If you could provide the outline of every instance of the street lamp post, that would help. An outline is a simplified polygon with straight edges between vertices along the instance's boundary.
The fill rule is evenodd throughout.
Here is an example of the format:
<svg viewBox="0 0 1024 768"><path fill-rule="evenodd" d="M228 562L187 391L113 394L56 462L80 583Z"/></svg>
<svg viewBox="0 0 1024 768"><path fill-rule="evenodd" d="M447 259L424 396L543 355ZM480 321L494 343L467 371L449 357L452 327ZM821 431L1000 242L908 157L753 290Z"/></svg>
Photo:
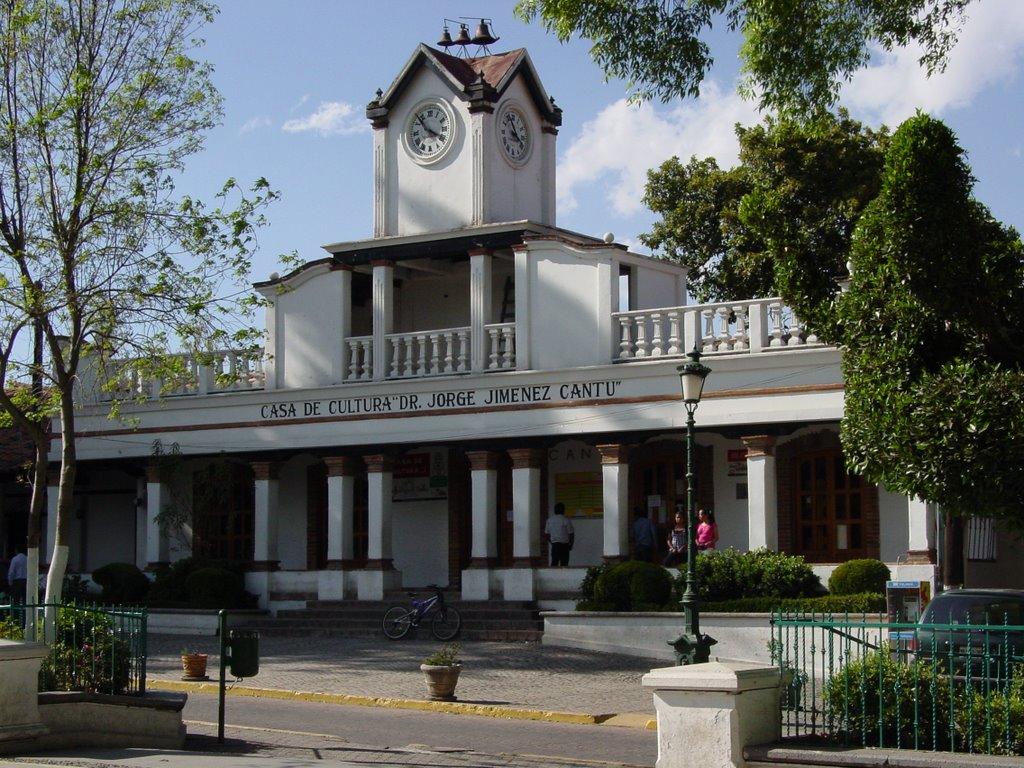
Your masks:
<svg viewBox="0 0 1024 768"><path fill-rule="evenodd" d="M690 360L677 368L680 379L683 401L687 414L687 553L686 588L681 601L684 612L684 632L673 644L676 650L677 662L681 664L705 663L709 660L710 646L717 642L707 635L701 633L699 627L699 603L696 587L696 516L694 415L700 401L705 380L712 369L700 363L701 352L695 347L688 355Z"/></svg>

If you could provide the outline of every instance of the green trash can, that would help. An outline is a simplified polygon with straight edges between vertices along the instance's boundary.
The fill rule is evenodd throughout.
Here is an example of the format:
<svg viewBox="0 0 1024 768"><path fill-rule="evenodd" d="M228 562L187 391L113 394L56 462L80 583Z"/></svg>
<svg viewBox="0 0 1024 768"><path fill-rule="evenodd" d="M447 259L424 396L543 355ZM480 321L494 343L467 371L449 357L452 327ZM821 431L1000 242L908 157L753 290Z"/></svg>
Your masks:
<svg viewBox="0 0 1024 768"><path fill-rule="evenodd" d="M250 629L237 629L229 631L228 644L229 649L230 673L237 678L250 678L257 675L259 668L259 631Z"/></svg>

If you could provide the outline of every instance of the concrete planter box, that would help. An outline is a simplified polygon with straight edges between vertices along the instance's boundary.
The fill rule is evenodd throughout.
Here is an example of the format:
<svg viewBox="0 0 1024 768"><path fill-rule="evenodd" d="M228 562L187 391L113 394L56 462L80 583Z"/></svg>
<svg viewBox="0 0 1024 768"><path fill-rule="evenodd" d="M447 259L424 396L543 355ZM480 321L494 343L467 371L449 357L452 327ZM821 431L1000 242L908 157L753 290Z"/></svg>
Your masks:
<svg viewBox="0 0 1024 768"><path fill-rule="evenodd" d="M675 651L670 643L682 633L684 616L681 612L664 613L632 612L617 613L599 612L565 612L553 611L540 614L544 620L543 644L601 651L675 662ZM711 650L712 656L724 659L739 659L771 664L768 644L771 637L770 614L754 613L700 613L700 630L719 642Z"/></svg>
<svg viewBox="0 0 1024 768"><path fill-rule="evenodd" d="M209 635L217 635L219 618L217 610L185 609L149 609L147 620L147 631L154 634ZM267 615L267 611L259 610L232 610L228 612L227 620L228 628L243 626L253 618Z"/></svg>

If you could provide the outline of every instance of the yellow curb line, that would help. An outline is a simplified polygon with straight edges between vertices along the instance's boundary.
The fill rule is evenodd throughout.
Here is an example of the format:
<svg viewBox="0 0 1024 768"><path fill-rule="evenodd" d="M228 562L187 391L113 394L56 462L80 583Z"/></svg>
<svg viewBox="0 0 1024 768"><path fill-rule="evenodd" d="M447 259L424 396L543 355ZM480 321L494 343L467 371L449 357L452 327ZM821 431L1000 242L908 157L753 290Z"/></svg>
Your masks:
<svg viewBox="0 0 1024 768"><path fill-rule="evenodd" d="M574 724L602 724L641 727L651 730L656 729L656 720L643 715L601 714L597 715L526 709L455 702L404 699L318 692L306 692L259 688L232 685L225 688L225 694L252 697L365 706L423 711L431 711L509 719L541 721ZM219 694L219 684L178 681L160 679L149 679L147 688L209 694Z"/></svg>

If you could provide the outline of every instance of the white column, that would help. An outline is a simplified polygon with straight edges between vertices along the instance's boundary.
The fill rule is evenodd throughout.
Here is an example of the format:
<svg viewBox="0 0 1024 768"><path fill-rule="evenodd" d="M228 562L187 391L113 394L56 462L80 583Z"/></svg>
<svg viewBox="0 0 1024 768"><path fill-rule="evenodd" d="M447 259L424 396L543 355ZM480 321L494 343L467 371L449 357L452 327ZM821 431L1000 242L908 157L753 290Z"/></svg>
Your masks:
<svg viewBox="0 0 1024 768"><path fill-rule="evenodd" d="M254 560L258 570L275 570L278 562L278 505L279 497L278 464L271 462L252 462L251 466L254 474L255 503L254 540Z"/></svg>
<svg viewBox="0 0 1024 768"><path fill-rule="evenodd" d="M354 554L354 478L356 459L352 457L339 456L324 458L327 471L327 558L326 571L321 573L318 580L318 597L323 600L339 600L347 597L352 583L351 564Z"/></svg>
<svg viewBox="0 0 1024 768"><path fill-rule="evenodd" d="M372 287L373 361L373 380L382 380L387 376L391 358L386 352L386 336L393 332L393 279L394 267L391 261L381 261L373 262Z"/></svg>
<svg viewBox="0 0 1024 768"><path fill-rule="evenodd" d="M368 492L368 549L366 569L360 575L358 586L358 597L362 600L380 600L384 598L386 591L400 585L400 574L393 569L392 554L392 530L393 460L391 456L379 454L363 456L367 466Z"/></svg>
<svg viewBox="0 0 1024 768"><path fill-rule="evenodd" d="M471 564L462 574L462 597L468 600L486 600L490 598L490 572L497 558L497 482L498 454L488 451L473 451L466 454L471 466L471 503L472 507L471 530Z"/></svg>
<svg viewBox="0 0 1024 768"><path fill-rule="evenodd" d="M490 251L482 250L470 252L470 359L471 371L476 372L485 371L489 362L487 358L487 340L485 327L492 317L492 257Z"/></svg>
<svg viewBox="0 0 1024 768"><path fill-rule="evenodd" d="M342 569L345 563L353 558L354 516L354 471L355 459L351 457L328 457L324 459L327 469L327 553L328 567Z"/></svg>
<svg viewBox="0 0 1024 768"><path fill-rule="evenodd" d="M603 512L603 555L606 560L613 561L624 559L628 556L628 446L616 444L597 445L602 460Z"/></svg>
<svg viewBox="0 0 1024 768"><path fill-rule="evenodd" d="M768 435L756 435L741 438L747 449L748 514L748 549L752 550L763 547L773 550L778 550L778 506L775 449L776 437Z"/></svg>
<svg viewBox="0 0 1024 768"><path fill-rule="evenodd" d="M507 572L504 585L504 596L506 600L534 600L536 595L535 570L540 554L540 493L541 463L544 457L542 449L510 449L509 454L512 459L513 527L513 547L514 567Z"/></svg>
<svg viewBox="0 0 1024 768"><path fill-rule="evenodd" d="M907 502L908 538L907 562L915 564L936 563L937 522L936 505L916 498L908 498Z"/></svg>
<svg viewBox="0 0 1024 768"><path fill-rule="evenodd" d="M151 465L146 467L146 476L145 511L146 515L145 532L145 554L146 566L150 567L169 562L170 556L169 536L166 531L162 529L157 520L158 515L167 501L163 484L161 483L159 466Z"/></svg>

